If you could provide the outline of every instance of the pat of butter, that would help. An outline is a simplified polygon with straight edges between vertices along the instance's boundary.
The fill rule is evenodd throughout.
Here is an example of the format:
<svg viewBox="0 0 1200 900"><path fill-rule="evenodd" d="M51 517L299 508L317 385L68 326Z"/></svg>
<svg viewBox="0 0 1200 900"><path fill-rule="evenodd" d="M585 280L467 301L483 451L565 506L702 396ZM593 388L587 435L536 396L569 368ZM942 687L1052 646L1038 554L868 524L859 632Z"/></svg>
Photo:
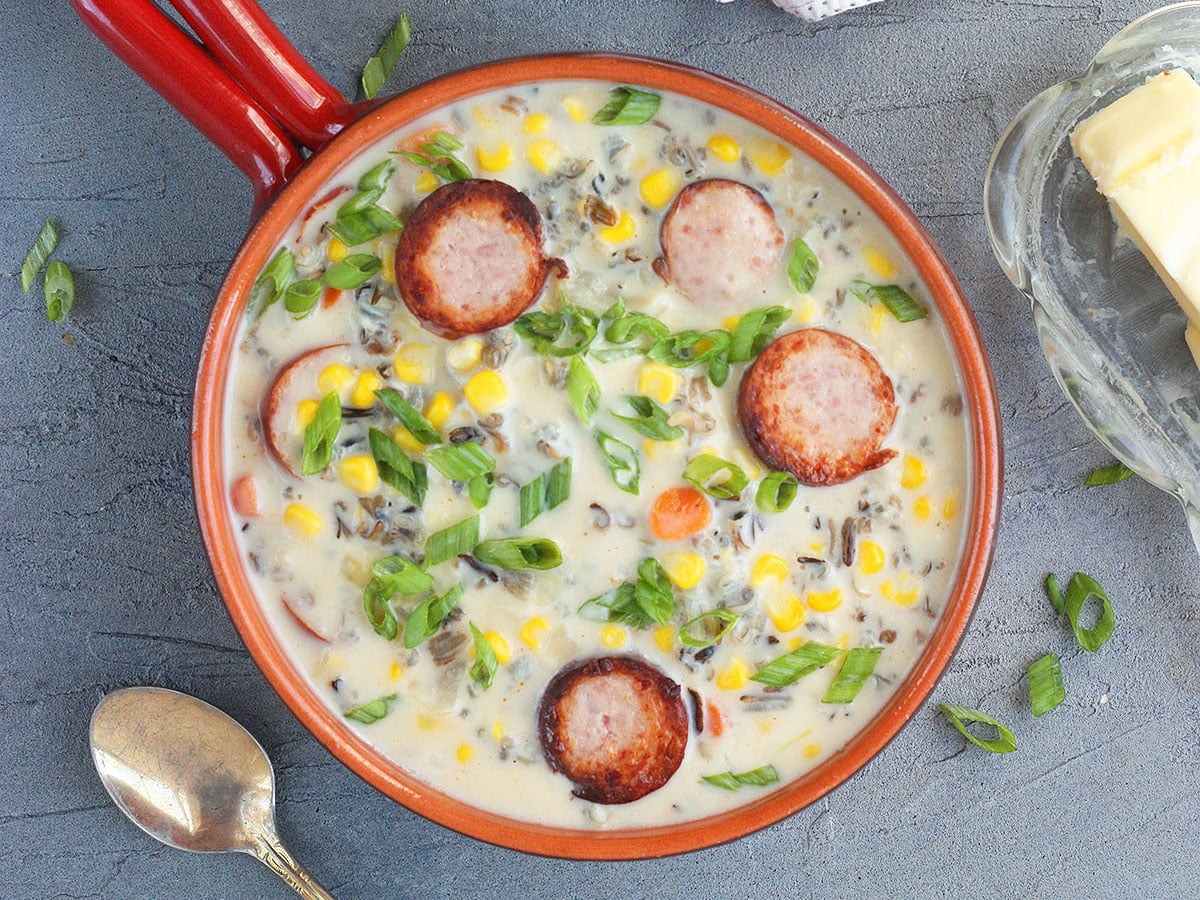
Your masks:
<svg viewBox="0 0 1200 900"><path fill-rule="evenodd" d="M1200 148L1200 88L1185 70L1175 69L1156 76L1086 120L1070 135L1073 149L1096 180L1100 191L1108 198L1117 223L1144 254L1190 318L1185 336L1194 357L1200 365Z"/></svg>

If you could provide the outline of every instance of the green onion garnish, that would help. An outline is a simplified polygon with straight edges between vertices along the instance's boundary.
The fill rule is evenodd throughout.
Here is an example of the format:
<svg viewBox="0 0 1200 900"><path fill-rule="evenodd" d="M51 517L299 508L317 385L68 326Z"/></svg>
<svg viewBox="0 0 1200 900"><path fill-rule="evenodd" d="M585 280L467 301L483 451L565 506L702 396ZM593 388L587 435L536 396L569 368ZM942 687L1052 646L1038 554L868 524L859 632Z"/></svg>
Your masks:
<svg viewBox="0 0 1200 900"><path fill-rule="evenodd" d="M473 622L468 623L474 639L475 660L469 672L472 681L481 686L482 690L487 690L493 684L498 665L498 660L494 648L481 631L477 628Z"/></svg>
<svg viewBox="0 0 1200 900"><path fill-rule="evenodd" d="M291 283L284 292L284 308L297 319L301 319L307 316L315 307L323 289L322 281L315 279L307 279Z"/></svg>
<svg viewBox="0 0 1200 900"><path fill-rule="evenodd" d="M324 273L324 283L338 290L349 290L359 287L380 271L382 264L379 258L371 254L352 254L333 264Z"/></svg>
<svg viewBox="0 0 1200 900"><path fill-rule="evenodd" d="M814 641L807 641L794 651L777 658L760 669L751 676L751 680L778 688L792 684L835 660L843 651L837 648Z"/></svg>
<svg viewBox="0 0 1200 900"><path fill-rule="evenodd" d="M562 308L553 314L537 311L526 314L517 319L513 326L518 335L531 343L538 354L555 358L573 357L587 350L597 334L599 316L595 313L565 301Z"/></svg>
<svg viewBox="0 0 1200 900"><path fill-rule="evenodd" d="M1014 734L998 720L978 710L967 707L947 704L941 704L939 707L958 731L972 743L981 748L993 753L1006 753L1017 749ZM996 729L997 736L989 739L977 737L969 731L966 723L973 722L991 726Z"/></svg>
<svg viewBox="0 0 1200 900"><path fill-rule="evenodd" d="M666 625L673 617L675 608L672 588L664 570L657 560L647 557L639 565L637 582L631 583L627 582L603 594L592 598L581 605L579 611L586 619L626 623L635 628L643 628L655 623Z"/></svg>
<svg viewBox="0 0 1200 900"><path fill-rule="evenodd" d="M651 92L626 86L611 88L609 101L594 114L591 120L593 124L604 126L643 124L651 120L659 108L661 95Z"/></svg>
<svg viewBox="0 0 1200 900"><path fill-rule="evenodd" d="M881 302L898 322L905 323L925 318L926 313L909 294L897 285L874 285L860 279L851 281L850 290L852 294L864 303Z"/></svg>
<svg viewBox="0 0 1200 900"><path fill-rule="evenodd" d="M766 786L779 781L779 775L773 766L765 765L750 771L736 774L731 771L712 775L702 775L703 781L732 792L743 786Z"/></svg>
<svg viewBox="0 0 1200 900"><path fill-rule="evenodd" d="M429 598L418 606L409 616L406 623L404 641L405 647L411 649L418 646L437 632L443 622L457 606L463 594L463 586L459 583L446 592Z"/></svg>
<svg viewBox="0 0 1200 900"><path fill-rule="evenodd" d="M558 567L562 562L561 550L554 541L543 538L508 538L488 540L479 543L474 549L472 554L479 562L508 570L546 570Z"/></svg>
<svg viewBox="0 0 1200 900"><path fill-rule="evenodd" d="M847 704L853 701L875 668L879 656L882 652L882 647L854 648L849 651L835 679L822 699L823 704Z"/></svg>
<svg viewBox="0 0 1200 900"><path fill-rule="evenodd" d="M393 71L400 57L411 40L411 32L406 11L384 40L375 55L368 60L361 74L361 84L364 97L369 99L374 97Z"/></svg>
<svg viewBox="0 0 1200 900"><path fill-rule="evenodd" d="M1065 610L1079 645L1089 652L1094 652L1110 639L1114 629L1115 619L1113 608L1104 590L1094 578L1077 572L1068 583L1065 600ZM1102 605L1101 613L1095 625L1090 628L1084 628L1079 625L1080 614L1084 606L1094 596Z"/></svg>
<svg viewBox="0 0 1200 900"><path fill-rule="evenodd" d="M21 267L21 281L24 294L28 292L37 275L46 264L58 241L58 233L50 221L46 220L24 260Z"/></svg>
<svg viewBox="0 0 1200 900"><path fill-rule="evenodd" d="M484 508L488 502L495 484L495 477L493 472L487 472L471 478L467 481L468 494L475 508L480 509Z"/></svg>
<svg viewBox="0 0 1200 900"><path fill-rule="evenodd" d="M1036 718L1064 703L1066 697L1059 657L1052 652L1046 654L1028 667L1027 680L1032 712Z"/></svg>
<svg viewBox="0 0 1200 900"><path fill-rule="evenodd" d="M410 404L395 390L388 388L375 390L375 397L420 443L427 445L442 444L442 439L435 428Z"/></svg>
<svg viewBox="0 0 1200 900"><path fill-rule="evenodd" d="M365 587L363 605L369 622L377 633L390 640L396 638L398 628L397 621L388 601L397 593L408 595L420 593L432 587L433 581L431 576L410 560L400 555L393 555L378 560L371 565L372 578Z"/></svg>
<svg viewBox="0 0 1200 900"><path fill-rule="evenodd" d="M623 491L635 495L639 493L640 466L637 454L629 445L599 429L595 434L598 445L607 464L614 484Z"/></svg>
<svg viewBox="0 0 1200 900"><path fill-rule="evenodd" d="M647 356L652 360L671 367L684 368L700 364L709 364L709 379L718 386L724 383L724 378L713 379L713 360L725 364L724 354L730 345L731 335L727 332L720 329L707 332L685 331L669 334L657 340L647 351ZM724 364L724 370L727 376L728 366Z"/></svg>
<svg viewBox="0 0 1200 900"><path fill-rule="evenodd" d="M788 509L797 496L799 483L795 476L787 472L773 471L762 479L756 492L755 503L762 512L774 513L782 512Z"/></svg>
<svg viewBox="0 0 1200 900"><path fill-rule="evenodd" d="M69 313L74 304L75 290L73 276L68 267L57 259L47 264L44 287L48 321L62 321Z"/></svg>
<svg viewBox="0 0 1200 900"><path fill-rule="evenodd" d="M307 476L323 471L330 463L334 447L334 442L341 427L341 409L339 396L336 391L330 391L321 401L313 419L304 429L301 468L301 474Z"/></svg>
<svg viewBox="0 0 1200 900"><path fill-rule="evenodd" d="M1054 573L1049 573L1046 577L1044 585L1047 594L1057 614L1062 615L1066 612L1066 602L1058 580Z"/></svg>
<svg viewBox="0 0 1200 900"><path fill-rule="evenodd" d="M474 515L442 530L436 531L428 536L425 546L425 567L429 568L442 562L472 552L478 543L479 523L479 515Z"/></svg>
<svg viewBox="0 0 1200 900"><path fill-rule="evenodd" d="M344 717L357 721L363 724L371 724L387 716L389 702L396 699L397 694L390 694L353 708L343 713Z"/></svg>
<svg viewBox="0 0 1200 900"><path fill-rule="evenodd" d="M248 301L248 309L252 310L256 316L260 316L281 297L292 279L294 271L294 252L289 248L284 247L279 250L266 265L255 281L251 289Z"/></svg>
<svg viewBox="0 0 1200 900"><path fill-rule="evenodd" d="M530 482L522 486L520 493L520 524L522 528L527 525L542 512L555 508L569 498L572 472L572 459L568 457L558 463L547 473L540 474Z"/></svg>
<svg viewBox="0 0 1200 900"><path fill-rule="evenodd" d="M466 442L461 444L436 447L427 450L424 455L426 462L446 478L452 481L467 481L474 477L494 471L496 464L495 458L477 443Z"/></svg>
<svg viewBox="0 0 1200 900"><path fill-rule="evenodd" d="M773 306L753 310L741 316L733 330L725 358L728 363L736 363L747 362L758 355L785 321L792 316L792 311L784 306Z"/></svg>
<svg viewBox="0 0 1200 900"><path fill-rule="evenodd" d="M419 166L426 168L444 182L451 182L465 180L472 177L471 171L455 154L463 148L463 143L445 132L438 132L427 141L418 145L418 152L392 151L394 155L399 156Z"/></svg>
<svg viewBox="0 0 1200 900"><path fill-rule="evenodd" d="M421 462L410 460L401 448L386 433L370 427L368 437L371 451L376 463L380 478L418 506L423 504L427 488L427 474L425 465Z"/></svg>
<svg viewBox="0 0 1200 900"><path fill-rule="evenodd" d="M683 437L685 433L684 428L669 424L670 414L651 398L644 396L627 396L627 400L635 412L636 416L623 416L613 413L614 418L624 422L640 434L651 439L663 441L672 441Z"/></svg>
<svg viewBox="0 0 1200 900"><path fill-rule="evenodd" d="M657 318L641 312L625 312L623 300L619 300L603 314L610 322L603 335L608 342L619 345L626 345L641 338L645 338L640 349L645 352L659 339L670 333L668 327Z"/></svg>
<svg viewBox="0 0 1200 900"><path fill-rule="evenodd" d="M1120 461L1094 469L1085 479L1085 486L1091 487L1109 485L1128 479L1134 475L1134 471Z"/></svg>
<svg viewBox="0 0 1200 900"><path fill-rule="evenodd" d="M695 648L705 648L717 643L728 633L740 618L738 614L723 608L718 608L703 613L690 620L679 629L679 640L683 645ZM694 628L699 634L693 634Z"/></svg>
<svg viewBox="0 0 1200 900"><path fill-rule="evenodd" d="M701 491L717 499L737 499L750 480L741 468L712 454L702 454L689 460L682 474L683 479Z"/></svg>
<svg viewBox="0 0 1200 900"><path fill-rule="evenodd" d="M404 226L392 213L378 205L396 168L395 160L387 160L365 173L358 182L358 192L338 208L334 222L329 223L326 229L348 246L355 246L371 240L383 234L400 230Z"/></svg>
<svg viewBox="0 0 1200 900"><path fill-rule="evenodd" d="M598 382L591 370L580 356L570 358L566 387L569 400L579 420L586 426L590 426L598 406L601 393Z"/></svg>
<svg viewBox="0 0 1200 900"><path fill-rule="evenodd" d="M811 290L815 282L819 269L819 263L815 254L802 238L798 237L794 239L792 252L789 258L787 272L789 280L796 291L802 294Z"/></svg>

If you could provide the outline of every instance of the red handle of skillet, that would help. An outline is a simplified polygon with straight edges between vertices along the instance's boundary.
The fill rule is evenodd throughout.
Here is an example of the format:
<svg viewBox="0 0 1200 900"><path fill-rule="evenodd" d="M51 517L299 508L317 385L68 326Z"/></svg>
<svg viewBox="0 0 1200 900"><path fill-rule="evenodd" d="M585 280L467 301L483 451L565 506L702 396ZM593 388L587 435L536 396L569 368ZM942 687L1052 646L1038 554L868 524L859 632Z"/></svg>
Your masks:
<svg viewBox="0 0 1200 900"><path fill-rule="evenodd" d="M163 97L217 147L251 180L255 195L255 217L303 162L302 154L280 125L252 100L227 72L202 48L148 0L71 0L72 6L88 28L102 40L110 50Z"/></svg>

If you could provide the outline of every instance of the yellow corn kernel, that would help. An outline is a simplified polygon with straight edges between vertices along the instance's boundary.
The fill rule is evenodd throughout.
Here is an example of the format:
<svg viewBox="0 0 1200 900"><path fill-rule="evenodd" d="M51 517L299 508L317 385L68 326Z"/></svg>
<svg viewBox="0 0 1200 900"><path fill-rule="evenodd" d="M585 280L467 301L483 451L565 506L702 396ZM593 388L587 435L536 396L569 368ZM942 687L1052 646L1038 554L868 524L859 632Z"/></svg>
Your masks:
<svg viewBox="0 0 1200 900"><path fill-rule="evenodd" d="M351 395L351 404L358 408L369 408L375 403L375 391L382 387L382 380L374 370L369 370L361 373L358 377Z"/></svg>
<svg viewBox="0 0 1200 900"><path fill-rule="evenodd" d="M848 631L847 633L843 633L836 643L837 647L842 650L846 650L849 645L849 641L850 637Z"/></svg>
<svg viewBox="0 0 1200 900"><path fill-rule="evenodd" d="M432 731L439 727L440 723L436 717L425 714L418 714L416 721L419 729L425 731Z"/></svg>
<svg viewBox="0 0 1200 900"><path fill-rule="evenodd" d="M543 133L549 128L550 122L549 116L543 113L535 113L527 116L523 124L523 129L526 134L539 134Z"/></svg>
<svg viewBox="0 0 1200 900"><path fill-rule="evenodd" d="M601 632L600 640L603 646L610 649L615 649L625 645L628 635L624 629L614 625L606 625Z"/></svg>
<svg viewBox="0 0 1200 900"><path fill-rule="evenodd" d="M626 241L632 238L636 231L635 223L631 215L626 212L621 212L618 221L615 225L600 229L597 233L602 240L611 243L618 243Z"/></svg>
<svg viewBox="0 0 1200 900"><path fill-rule="evenodd" d="M913 513L919 520L924 521L930 517L931 513L931 500L926 496L922 496L915 501L913 505Z"/></svg>
<svg viewBox="0 0 1200 900"><path fill-rule="evenodd" d="M896 266L888 256L872 246L865 245L860 249L864 260L871 269L882 278L889 280L894 279L897 274Z"/></svg>
<svg viewBox="0 0 1200 900"><path fill-rule="evenodd" d="M705 337L697 341L695 345L695 353L699 355L707 352L715 346L715 341Z"/></svg>
<svg viewBox="0 0 1200 900"><path fill-rule="evenodd" d="M390 667L389 673L392 680L397 680L403 675L403 666L398 662L393 662Z"/></svg>
<svg viewBox="0 0 1200 900"><path fill-rule="evenodd" d="M670 581L677 587L685 590L695 587L702 578L706 570L706 562L704 558L696 553L684 551L672 551L662 557L661 563Z"/></svg>
<svg viewBox="0 0 1200 900"><path fill-rule="evenodd" d="M402 426L398 426L392 432L391 436L394 442L408 452L416 454L422 453L425 449L425 445L412 435L410 431Z"/></svg>
<svg viewBox="0 0 1200 900"><path fill-rule="evenodd" d="M660 208L666 205L673 199L679 186L679 176L676 169L663 167L640 179L639 190L642 197L652 208Z"/></svg>
<svg viewBox="0 0 1200 900"><path fill-rule="evenodd" d="M436 189L439 185L440 181L437 176L430 172L426 171L421 173L417 178L415 184L415 189L420 193L429 193Z"/></svg>
<svg viewBox="0 0 1200 900"><path fill-rule="evenodd" d="M327 255L332 262L337 262L343 260L350 254L347 246L343 241L336 237L332 237L329 242L327 249Z"/></svg>
<svg viewBox="0 0 1200 900"><path fill-rule="evenodd" d="M732 332L736 327L741 317L740 315L733 315L735 316L730 316L724 319L721 326L726 330Z"/></svg>
<svg viewBox="0 0 1200 900"><path fill-rule="evenodd" d="M819 743L814 742L806 745L803 749L804 756L809 759L813 759L820 755L821 751L821 747Z"/></svg>
<svg viewBox="0 0 1200 900"><path fill-rule="evenodd" d="M753 142L749 152L750 158L761 171L769 175L778 174L787 164L791 158L791 151L781 143L766 139L761 139Z"/></svg>
<svg viewBox="0 0 1200 900"><path fill-rule="evenodd" d="M331 391L339 393L349 385L355 378L354 371L347 366L335 363L326 367L319 373L317 383L318 389L323 396Z"/></svg>
<svg viewBox="0 0 1200 900"><path fill-rule="evenodd" d="M679 376L672 368L656 363L648 363L641 366L638 376L638 393L651 398L662 404L670 402L674 397L679 385Z"/></svg>
<svg viewBox="0 0 1200 900"><path fill-rule="evenodd" d="M479 166L482 170L492 172L499 172L511 166L513 156L511 148L507 143L502 143L493 148L487 148L481 145L476 148L476 158Z"/></svg>
<svg viewBox="0 0 1200 900"><path fill-rule="evenodd" d="M883 328L887 320L888 314L884 307L877 305L873 305L867 309L868 327L872 334L879 334Z"/></svg>
<svg viewBox="0 0 1200 900"><path fill-rule="evenodd" d="M905 455L903 462L903 468L901 478L901 486L907 489L914 489L924 484L927 478L927 472L925 464L920 458L910 455Z"/></svg>
<svg viewBox="0 0 1200 900"><path fill-rule="evenodd" d="M830 612L841 606L843 598L841 589L836 588L824 592L812 591L808 592L806 600L808 606L816 612Z"/></svg>
<svg viewBox="0 0 1200 900"><path fill-rule="evenodd" d="M321 517L314 511L297 503L290 503L284 511L284 523L295 532L302 535L311 536L320 531L323 525Z"/></svg>
<svg viewBox="0 0 1200 900"><path fill-rule="evenodd" d="M655 630L653 637L656 644L659 648L665 652L670 652L674 646L674 632L672 628L668 626L661 626Z"/></svg>
<svg viewBox="0 0 1200 900"><path fill-rule="evenodd" d="M564 98L563 107L574 122L581 123L585 122L588 118L588 112L582 103L576 98L572 97Z"/></svg>
<svg viewBox="0 0 1200 900"><path fill-rule="evenodd" d="M389 247L380 254L381 266L381 270L380 274L385 281L391 284L395 284L395 260L394 247Z"/></svg>
<svg viewBox="0 0 1200 900"><path fill-rule="evenodd" d="M396 378L404 382L412 384L424 384L432 380L433 374L434 353L433 348L427 345L418 343L410 343L402 346L395 355L393 361L393 372Z"/></svg>
<svg viewBox="0 0 1200 900"><path fill-rule="evenodd" d="M461 762L468 762L472 757L474 752L472 747L469 745L464 743L459 745L456 752L457 759Z"/></svg>
<svg viewBox="0 0 1200 900"><path fill-rule="evenodd" d="M793 630L803 623L806 614L805 609L800 599L797 595L789 593L781 598L772 598L767 600L767 611L778 632L785 633Z"/></svg>
<svg viewBox="0 0 1200 900"><path fill-rule="evenodd" d="M511 649L506 639L500 633L493 631L489 631L484 634L484 637L491 647L496 656L497 660L500 664L507 664L511 659Z"/></svg>
<svg viewBox="0 0 1200 900"><path fill-rule="evenodd" d="M897 586L891 581L886 581L880 587L880 593L887 601L903 606L911 606L917 599L918 591L916 587L905 589ZM902 575L901 580L901 586L905 585L906 579Z"/></svg>
<svg viewBox="0 0 1200 900"><path fill-rule="evenodd" d="M805 643L803 637L795 637L788 640L786 646L787 650L790 652L797 650Z"/></svg>
<svg viewBox="0 0 1200 900"><path fill-rule="evenodd" d="M464 388L464 393L469 403L481 414L487 415L506 405L508 398L508 391L504 380L495 370L487 369L476 374L469 379Z"/></svg>
<svg viewBox="0 0 1200 900"><path fill-rule="evenodd" d="M319 408L319 401L311 399L307 399L299 402L296 407L295 416L296 421L302 428L306 428L313 420Z"/></svg>
<svg viewBox="0 0 1200 900"><path fill-rule="evenodd" d="M739 159L741 152L740 146L736 140L724 134L718 134L711 137L707 143L707 148L710 154L725 162L735 162Z"/></svg>
<svg viewBox="0 0 1200 900"><path fill-rule="evenodd" d="M750 582L753 587L760 587L771 579L783 581L788 577L788 567L786 561L777 555L769 554L764 554L755 561L750 574Z"/></svg>
<svg viewBox="0 0 1200 900"><path fill-rule="evenodd" d="M745 686L751 673L746 665L741 659L735 658L728 667L717 674L716 683L719 688L726 690L738 690Z"/></svg>
<svg viewBox="0 0 1200 900"><path fill-rule="evenodd" d="M863 574L870 575L880 572L886 563L886 555L882 547L874 541L867 540L860 543L858 552L860 569Z"/></svg>
<svg viewBox="0 0 1200 900"><path fill-rule="evenodd" d="M441 429L447 421L455 406L453 399L446 392L436 392L424 410L423 415L435 429Z"/></svg>
<svg viewBox="0 0 1200 900"><path fill-rule="evenodd" d="M527 149L527 158L534 167L546 175L556 169L562 160L563 153L559 145L548 139L538 139L531 142Z"/></svg>
<svg viewBox="0 0 1200 900"><path fill-rule="evenodd" d="M379 477L377 466L374 458L369 454L347 456L337 464L337 469L339 480L348 487L361 494L368 494L372 492L378 487Z"/></svg>
<svg viewBox="0 0 1200 900"><path fill-rule="evenodd" d="M792 315L799 323L804 324L810 322L814 317L816 313L816 306L811 296L804 296L798 303Z"/></svg>
<svg viewBox="0 0 1200 900"><path fill-rule="evenodd" d="M549 629L548 621L543 616L534 616L525 622L521 629L519 634L522 641L530 648L536 650L540 648L540 633Z"/></svg>
<svg viewBox="0 0 1200 900"><path fill-rule="evenodd" d="M947 497L943 506L942 514L944 519L949 520L954 518L956 511L956 496L952 494Z"/></svg>
<svg viewBox="0 0 1200 900"><path fill-rule="evenodd" d="M467 337L451 345L446 351L446 359L449 365L459 371L466 371L480 364L483 347L483 341L475 337Z"/></svg>
<svg viewBox="0 0 1200 900"><path fill-rule="evenodd" d="M502 740L505 735L505 730L502 722L498 720L494 723L492 730L493 738L498 742Z"/></svg>
<svg viewBox="0 0 1200 900"><path fill-rule="evenodd" d="M648 459L660 459L667 458L679 449L681 445L680 440L663 441L648 439L643 442L643 450Z"/></svg>
<svg viewBox="0 0 1200 900"><path fill-rule="evenodd" d="M825 550L825 546L822 542L816 541L812 541L807 545L810 552L818 555L823 554Z"/></svg>

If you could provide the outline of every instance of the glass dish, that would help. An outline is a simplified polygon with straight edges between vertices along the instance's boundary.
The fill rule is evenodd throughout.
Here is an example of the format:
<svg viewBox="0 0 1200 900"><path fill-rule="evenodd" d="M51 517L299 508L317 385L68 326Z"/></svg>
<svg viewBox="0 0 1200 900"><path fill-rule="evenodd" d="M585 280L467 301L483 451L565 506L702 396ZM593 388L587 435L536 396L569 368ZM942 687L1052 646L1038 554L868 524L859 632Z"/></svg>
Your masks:
<svg viewBox="0 0 1200 900"><path fill-rule="evenodd" d="M1181 499L1194 542L1200 550L1200 375L1182 337L1187 318L1139 250L1117 229L1105 199L1071 148L1068 137L1078 123L1158 73L1178 66L1200 76L1200 1L1166 6L1133 22L1110 40L1080 76L1053 86L1034 98L1009 125L992 155L985 185L986 216L994 253L1009 278L1030 299L1038 336L1052 373L1087 425L1114 455L1151 483Z"/></svg>

